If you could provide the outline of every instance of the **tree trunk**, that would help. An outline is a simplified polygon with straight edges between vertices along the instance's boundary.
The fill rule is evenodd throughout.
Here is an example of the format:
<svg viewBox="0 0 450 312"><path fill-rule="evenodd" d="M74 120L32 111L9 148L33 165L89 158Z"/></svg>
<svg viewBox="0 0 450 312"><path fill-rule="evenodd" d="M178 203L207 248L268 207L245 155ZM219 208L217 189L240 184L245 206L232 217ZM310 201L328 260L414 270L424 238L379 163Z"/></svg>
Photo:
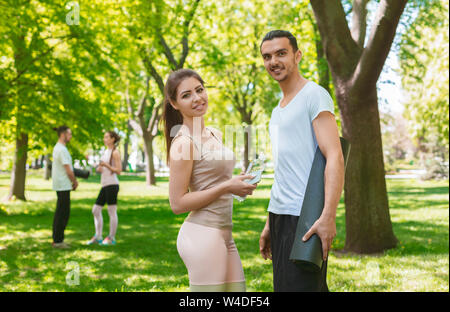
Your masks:
<svg viewBox="0 0 450 312"><path fill-rule="evenodd" d="M9 194L7 198L10 200L15 196L15 199L26 200L24 191L25 191L26 165L27 158L28 140L28 135L20 131L19 127L17 127L16 147L14 157L14 161L11 179L11 185Z"/></svg>
<svg viewBox="0 0 450 312"><path fill-rule="evenodd" d="M129 121L127 123L127 130L125 135L124 146L124 154L122 166L124 169L124 171L128 171L129 152L130 138L130 134L133 129L132 128Z"/></svg>
<svg viewBox="0 0 450 312"><path fill-rule="evenodd" d="M393 233L389 210L385 177L376 85L391 47L401 15L408 0L380 0L366 45L367 12L366 7L369 0L354 0L352 10L352 30L350 31L344 9L340 0L310 0L314 13L335 87L335 92L341 114L341 123L344 137L350 140L351 148L345 178L346 230L345 250L360 253L373 253L396 247L397 241Z"/></svg>
<svg viewBox="0 0 450 312"><path fill-rule="evenodd" d="M336 85L337 98L341 113L343 136L351 142L351 149L345 177L346 234L345 250L365 254L374 253L396 247L397 240L393 232L390 217L385 176L381 134L376 87L371 88L370 92L359 92L341 85Z"/></svg>
<svg viewBox="0 0 450 312"><path fill-rule="evenodd" d="M154 136L147 134L143 135L144 141L145 160L146 164L146 184L149 185L156 185L156 182L153 156L154 156L152 143L153 143Z"/></svg>
<svg viewBox="0 0 450 312"><path fill-rule="evenodd" d="M129 144L129 140L127 137L124 143L124 154L122 164L123 171L128 171L128 162L129 154L128 150Z"/></svg>
<svg viewBox="0 0 450 312"><path fill-rule="evenodd" d="M45 180L49 180L51 177L51 165L50 154L46 154L45 157L45 165L44 178Z"/></svg>
<svg viewBox="0 0 450 312"><path fill-rule="evenodd" d="M249 166L251 149L252 139L251 137L252 133L252 125L250 124L244 128L244 142L243 161L243 169L244 171L247 170L248 166Z"/></svg>

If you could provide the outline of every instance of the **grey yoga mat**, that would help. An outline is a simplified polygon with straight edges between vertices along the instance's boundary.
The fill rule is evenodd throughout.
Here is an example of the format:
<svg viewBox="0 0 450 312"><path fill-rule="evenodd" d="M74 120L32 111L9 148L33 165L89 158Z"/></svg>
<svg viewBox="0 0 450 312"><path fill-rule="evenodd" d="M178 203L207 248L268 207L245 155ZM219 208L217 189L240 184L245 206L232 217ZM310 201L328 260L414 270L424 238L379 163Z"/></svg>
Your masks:
<svg viewBox="0 0 450 312"><path fill-rule="evenodd" d="M317 234L313 234L308 241L303 242L302 238L315 222L322 214L324 203L324 173L326 161L318 146L317 147L309 177L302 207L296 230L295 238L289 259L309 271L320 271L323 262L322 247L321 240ZM344 159L345 168L346 166L350 149L350 145L348 141L343 138L340 138Z"/></svg>

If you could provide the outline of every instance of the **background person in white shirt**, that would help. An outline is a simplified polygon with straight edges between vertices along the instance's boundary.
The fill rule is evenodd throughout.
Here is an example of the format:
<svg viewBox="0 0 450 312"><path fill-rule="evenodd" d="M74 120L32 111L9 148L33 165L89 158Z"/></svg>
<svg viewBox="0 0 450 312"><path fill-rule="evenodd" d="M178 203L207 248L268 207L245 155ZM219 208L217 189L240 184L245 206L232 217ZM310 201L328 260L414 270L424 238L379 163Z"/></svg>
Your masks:
<svg viewBox="0 0 450 312"><path fill-rule="evenodd" d="M278 82L283 93L283 98L273 110L269 126L275 167L274 178L268 210L269 216L260 238L260 252L264 259L273 259L274 291L328 291L326 280L327 260L332 241L336 234L336 210L344 184L344 161L341 149L338 130L334 115L334 107L332 99L325 89L313 82L306 79L300 74L298 66L302 56L294 36L288 31L277 30L267 33L262 42L260 48L266 70ZM324 262L320 272L310 272L288 260L295 237L296 228L302 205L305 191L317 145L326 159L325 178L325 202L322 215L302 238L307 241L312 234L318 234L322 243Z"/></svg>
<svg viewBox="0 0 450 312"><path fill-rule="evenodd" d="M73 171L72 159L66 145L72 138L72 134L70 128L64 125L54 129L58 134L58 141L54 147L53 152L52 175L52 185L57 194L57 200L56 209L53 222L53 247L58 248L68 248L69 246L64 241L64 231L68 222L70 214L70 191L74 190L79 186Z"/></svg>

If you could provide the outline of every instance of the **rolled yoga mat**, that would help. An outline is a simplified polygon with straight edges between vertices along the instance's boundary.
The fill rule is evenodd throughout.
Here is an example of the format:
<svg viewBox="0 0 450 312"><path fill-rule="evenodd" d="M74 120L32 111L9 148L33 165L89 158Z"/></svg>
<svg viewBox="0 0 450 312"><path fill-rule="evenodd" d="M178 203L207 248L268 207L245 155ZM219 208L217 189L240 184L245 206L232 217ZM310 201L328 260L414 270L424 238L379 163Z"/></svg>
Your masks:
<svg viewBox="0 0 450 312"><path fill-rule="evenodd" d="M90 174L90 171L81 169L74 168L74 174L77 178L78 177L85 179L88 179Z"/></svg>
<svg viewBox="0 0 450 312"><path fill-rule="evenodd" d="M308 241L303 242L302 238L315 222L321 216L324 205L324 174L326 161L318 146L315 154L306 189L302 207L296 230L295 238L289 259L307 270L316 272L321 270L323 259L322 246L320 238L317 234L313 234ZM344 166L346 167L348 157L350 149L350 145L348 141L343 138L340 138L344 159Z"/></svg>
<svg viewBox="0 0 450 312"><path fill-rule="evenodd" d="M75 177L79 177L84 179L88 179L91 171L82 169L74 168L73 169L73 170ZM48 167L51 171L52 169L52 164L49 164Z"/></svg>

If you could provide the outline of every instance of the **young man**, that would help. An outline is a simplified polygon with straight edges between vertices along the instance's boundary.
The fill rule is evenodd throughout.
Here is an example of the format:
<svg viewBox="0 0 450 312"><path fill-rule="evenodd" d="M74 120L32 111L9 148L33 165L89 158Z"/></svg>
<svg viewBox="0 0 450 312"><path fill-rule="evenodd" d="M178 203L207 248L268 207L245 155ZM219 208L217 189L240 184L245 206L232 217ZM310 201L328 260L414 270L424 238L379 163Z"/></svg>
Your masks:
<svg viewBox="0 0 450 312"><path fill-rule="evenodd" d="M52 176L53 190L55 190L57 194L57 202L53 225L53 242L52 246L55 248L69 248L70 246L64 242L64 231L68 222L70 211L70 191L77 189L78 183L73 172L72 159L67 149L66 145L70 140L72 136L70 128L66 126L61 126L61 127L53 129L57 131L59 139L54 148L53 153Z"/></svg>
<svg viewBox="0 0 450 312"><path fill-rule="evenodd" d="M275 167L275 177L268 209L269 215L260 238L260 250L262 257L273 261L274 291L328 291L326 280L327 258L332 241L336 234L336 210L344 184L344 161L341 149L337 125L334 116L334 107L332 99L325 89L313 82L306 79L300 74L298 66L303 53L298 49L295 37L288 31L276 30L268 33L262 41L260 48L266 70L278 82L283 93L283 97L272 113L269 127ZM317 273L306 271L289 260L291 250L307 184L314 156L318 145L326 160L325 176L325 202L323 211L321 216L304 236L303 240L307 240L315 233L321 238L324 261L321 271Z"/></svg>

